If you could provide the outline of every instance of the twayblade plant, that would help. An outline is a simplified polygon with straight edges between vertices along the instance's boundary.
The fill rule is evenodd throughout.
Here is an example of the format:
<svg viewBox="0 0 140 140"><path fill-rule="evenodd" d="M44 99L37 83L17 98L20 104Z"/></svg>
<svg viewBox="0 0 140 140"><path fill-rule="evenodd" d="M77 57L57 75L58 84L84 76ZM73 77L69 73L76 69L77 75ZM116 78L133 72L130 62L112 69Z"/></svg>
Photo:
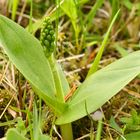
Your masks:
<svg viewBox="0 0 140 140"><path fill-rule="evenodd" d="M140 51L137 51L115 62L96 72L90 73L86 79L78 88L73 94L70 100L65 100L65 98L70 91L70 88L62 70L60 66L56 61L54 57L53 51L48 55L46 48L42 48L43 42L40 43L37 39L21 27L9 19L3 16L0 16L0 42L3 48L11 61L26 78L30 83L34 90L36 94L43 99L46 103L53 111L57 118L55 122L56 125L60 125L63 139L66 140L72 140L71 122L79 119L87 115L87 112L90 113L97 110L100 107L107 101L116 94L127 84L140 73ZM51 39L45 37L44 43L48 47L55 44L48 44L48 41L53 40L51 35ZM43 29L42 33L46 31ZM84 107L86 103L86 108Z"/></svg>

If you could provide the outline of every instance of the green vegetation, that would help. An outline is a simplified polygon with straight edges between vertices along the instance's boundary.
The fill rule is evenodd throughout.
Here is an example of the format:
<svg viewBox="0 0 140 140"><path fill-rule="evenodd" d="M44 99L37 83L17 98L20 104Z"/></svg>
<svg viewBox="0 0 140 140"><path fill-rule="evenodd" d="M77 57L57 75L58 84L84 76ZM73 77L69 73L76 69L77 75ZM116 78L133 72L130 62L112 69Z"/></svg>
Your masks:
<svg viewBox="0 0 140 140"><path fill-rule="evenodd" d="M138 139L140 135L139 102L140 95L139 94L140 55L139 46L139 26L140 2L125 0L119 2L116 0L99 0L91 2L87 0L73 0L39 1L25 0L21 5L19 0L13 1L9 0L2 3L6 5L8 10L9 16L0 15L0 46L2 47L0 56L2 61L1 66L1 84L0 105L2 106L0 117L1 121L0 126L4 131L3 135L8 140L20 139L27 140L46 140L55 139L72 140L78 138L77 140L82 139L98 140L105 139L127 140ZM5 99L9 98L9 102L4 103ZM4 93L8 94L8 96L3 96Z"/></svg>

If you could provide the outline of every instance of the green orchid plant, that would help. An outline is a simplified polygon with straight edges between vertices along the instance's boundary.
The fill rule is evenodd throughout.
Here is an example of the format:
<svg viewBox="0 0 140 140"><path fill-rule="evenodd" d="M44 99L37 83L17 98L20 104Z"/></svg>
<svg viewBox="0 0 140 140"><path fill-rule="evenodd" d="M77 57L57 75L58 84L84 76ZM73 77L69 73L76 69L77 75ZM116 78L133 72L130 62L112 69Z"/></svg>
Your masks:
<svg viewBox="0 0 140 140"><path fill-rule="evenodd" d="M65 76L60 66L57 62L54 56L54 51L55 47L54 40L54 32L49 20L46 20L43 26L41 39L41 43L32 35L27 31L20 26L4 16L0 15L0 43L10 60L25 77L31 85L36 94L51 108L56 116L55 124L60 126L63 140L71 140L73 139L71 127L71 123L87 115L87 112L91 113L95 111L99 108L112 97L116 94L126 85L140 73L140 51L134 52L116 61L102 69L95 72L95 71L90 70L90 73L86 79L75 91L69 99L64 98L70 93L70 88ZM103 48L99 56L100 58L103 51ZM96 65L99 60L100 59L96 60ZM84 107L86 103L86 108Z"/></svg>

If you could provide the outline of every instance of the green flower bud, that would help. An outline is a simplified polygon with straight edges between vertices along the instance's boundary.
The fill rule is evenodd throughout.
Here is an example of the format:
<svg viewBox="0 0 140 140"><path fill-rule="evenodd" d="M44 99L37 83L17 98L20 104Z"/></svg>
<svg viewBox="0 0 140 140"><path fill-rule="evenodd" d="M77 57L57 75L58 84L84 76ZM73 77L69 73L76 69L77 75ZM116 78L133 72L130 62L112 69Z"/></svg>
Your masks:
<svg viewBox="0 0 140 140"><path fill-rule="evenodd" d="M54 30L50 30L49 34L50 33L52 35L54 35Z"/></svg>
<svg viewBox="0 0 140 140"><path fill-rule="evenodd" d="M52 23L51 23L49 18L45 18L43 24L43 28L42 26L40 40L42 46L43 46L46 57L50 57L50 55L54 52L55 48L55 42L54 44L55 39L55 35L54 32L55 34L53 27Z"/></svg>
<svg viewBox="0 0 140 140"><path fill-rule="evenodd" d="M47 35L47 37L46 37L49 41L53 40L52 39L51 35ZM51 43L52 42L50 42L50 43Z"/></svg>
<svg viewBox="0 0 140 140"><path fill-rule="evenodd" d="M44 43L45 46L48 47L49 47L50 44L48 40L45 40Z"/></svg>
<svg viewBox="0 0 140 140"><path fill-rule="evenodd" d="M54 48L55 45L53 41L50 45L51 45L51 48Z"/></svg>
<svg viewBox="0 0 140 140"><path fill-rule="evenodd" d="M45 35L49 33L49 30L47 29L44 30Z"/></svg>
<svg viewBox="0 0 140 140"><path fill-rule="evenodd" d="M55 41L55 36L53 34L52 39L52 41Z"/></svg>

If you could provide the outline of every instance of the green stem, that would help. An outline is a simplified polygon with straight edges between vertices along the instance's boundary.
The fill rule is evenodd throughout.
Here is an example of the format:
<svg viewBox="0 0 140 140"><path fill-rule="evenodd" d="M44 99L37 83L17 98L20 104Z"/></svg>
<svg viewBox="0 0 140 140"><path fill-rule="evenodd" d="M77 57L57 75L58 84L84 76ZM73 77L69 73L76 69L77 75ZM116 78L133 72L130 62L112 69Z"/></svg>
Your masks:
<svg viewBox="0 0 140 140"><path fill-rule="evenodd" d="M59 101L64 102L65 102L64 97L64 93L61 82L59 73L56 60L54 58L53 53L49 58L49 60L48 58L53 74L54 80L56 91L56 97ZM61 133L63 140L73 140L72 126L70 122L69 124L61 125L60 128L61 129Z"/></svg>
<svg viewBox="0 0 140 140"><path fill-rule="evenodd" d="M58 70L57 63L55 59L54 58L53 53L49 58L49 60L48 58L53 74L53 76L55 85L56 93L56 97L59 101L64 102L65 102L64 98L64 94L61 82L60 77Z"/></svg>
<svg viewBox="0 0 140 140"><path fill-rule="evenodd" d="M61 132L61 133L63 140L73 140L73 136L71 123L67 123L69 124L65 124L60 126Z"/></svg>
<svg viewBox="0 0 140 140"><path fill-rule="evenodd" d="M103 124L101 119L100 121L99 119L98 124L97 132L95 140L100 140L101 138L102 126Z"/></svg>
<svg viewBox="0 0 140 140"><path fill-rule="evenodd" d="M91 122L90 135L90 140L94 140L94 132L93 134L94 131L93 127L94 129L93 125L93 121L90 115Z"/></svg>

